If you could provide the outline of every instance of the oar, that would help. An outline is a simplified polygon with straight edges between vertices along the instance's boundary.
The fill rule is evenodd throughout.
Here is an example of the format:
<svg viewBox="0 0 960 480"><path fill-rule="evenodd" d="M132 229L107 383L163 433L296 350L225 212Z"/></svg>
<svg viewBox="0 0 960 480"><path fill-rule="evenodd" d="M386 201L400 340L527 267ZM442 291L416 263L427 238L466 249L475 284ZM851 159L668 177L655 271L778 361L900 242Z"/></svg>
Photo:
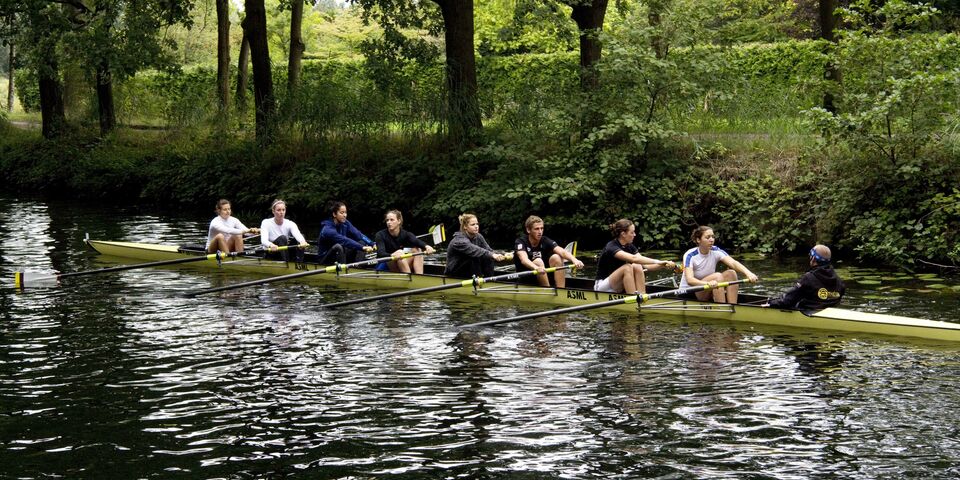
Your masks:
<svg viewBox="0 0 960 480"><path fill-rule="evenodd" d="M430 236L432 240L434 245L444 242L446 239L445 228L442 223L433 226L429 228L428 233L416 236L418 238L422 238Z"/></svg>
<svg viewBox="0 0 960 480"><path fill-rule="evenodd" d="M517 272L495 276L487 277L477 277L453 283L411 290L400 291L386 294L360 298L320 305L321 308L334 308L349 305L385 299L414 295L470 286L478 286L485 283L506 280L512 280L540 273L535 270L529 270L527 271ZM548 274L559 270L572 268L570 264L559 267L554 267L546 268L544 273Z"/></svg>
<svg viewBox="0 0 960 480"><path fill-rule="evenodd" d="M735 280L737 281L720 282L714 287L707 285L670 290L651 294L637 294L614 300L538 312L508 318L472 323L459 327L464 329L501 324L567 313L613 306L622 304L635 303L642 304L652 299L666 296L683 295L700 291L710 290L714 288L721 288L750 281L747 279Z"/></svg>
<svg viewBox="0 0 960 480"><path fill-rule="evenodd" d="M314 275L329 273L345 272L352 268L373 265L387 261L409 258L426 254L424 252L409 252L396 257L382 257L346 264L337 264L313 270L272 277L264 279L245 282L189 292L184 295L189 297L259 285L275 282L284 281Z"/></svg>
<svg viewBox="0 0 960 480"><path fill-rule="evenodd" d="M58 284L61 279L70 277L90 275L143 268L197 262L208 260L221 260L225 258L244 256L254 252L219 252L211 254L191 257L112 267L83 271L66 273L41 274L22 271L16 271L14 277L14 287L19 288L24 288L29 284Z"/></svg>

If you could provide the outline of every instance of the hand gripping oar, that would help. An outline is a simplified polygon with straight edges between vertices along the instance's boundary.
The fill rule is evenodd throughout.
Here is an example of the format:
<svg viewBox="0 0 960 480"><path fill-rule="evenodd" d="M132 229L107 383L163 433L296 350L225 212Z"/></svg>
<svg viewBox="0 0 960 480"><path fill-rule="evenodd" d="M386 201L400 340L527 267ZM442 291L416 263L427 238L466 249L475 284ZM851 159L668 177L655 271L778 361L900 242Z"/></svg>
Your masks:
<svg viewBox="0 0 960 480"><path fill-rule="evenodd" d="M408 258L422 255L426 252L409 252L396 257L382 257L346 264L336 264L319 269L272 277L264 279L245 282L189 292L185 294L188 297L247 287L288 280L327 273L338 273L345 272L351 268L373 265L383 262Z"/></svg>
<svg viewBox="0 0 960 480"><path fill-rule="evenodd" d="M321 308L331 308L379 300L439 291L450 289L473 286L477 287L485 283L506 280L512 280L540 273L535 270L526 270L528 271L517 272L495 276L487 277L476 277L458 282L412 290L408 290L373 296L320 305ZM572 268L570 264L559 267L554 267L546 268L544 273L548 274L559 270Z"/></svg>
<svg viewBox="0 0 960 480"><path fill-rule="evenodd" d="M635 303L642 304L652 299L667 296L680 295L730 286L739 283L749 282L748 278L734 281L720 282L714 287L707 285L677 289L649 294L640 294L630 295L620 299L550 310L501 319L472 323L458 327L464 329L501 324L561 314L624 304Z"/></svg>
<svg viewBox="0 0 960 480"><path fill-rule="evenodd" d="M66 273L41 274L22 271L16 271L14 277L14 287L19 288L24 288L29 284L59 284L60 279L69 277L89 275L151 267L197 262L208 260L215 260L219 262L226 258L244 256L254 252L221 252L205 255L130 265L126 265L83 271Z"/></svg>

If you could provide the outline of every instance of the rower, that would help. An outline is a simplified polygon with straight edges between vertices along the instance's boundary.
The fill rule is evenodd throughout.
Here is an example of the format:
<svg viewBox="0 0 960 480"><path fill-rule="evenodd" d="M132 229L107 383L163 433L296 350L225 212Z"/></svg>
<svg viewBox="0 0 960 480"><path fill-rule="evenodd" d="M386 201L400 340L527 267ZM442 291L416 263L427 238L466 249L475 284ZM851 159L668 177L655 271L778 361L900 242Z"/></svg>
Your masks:
<svg viewBox="0 0 960 480"><path fill-rule="evenodd" d="M335 262L341 264L354 263L360 260L366 253L373 252L375 243L351 224L347 219L347 207L342 201L331 201L326 208L330 217L322 222L318 242L318 250L317 254L321 264L330 265Z"/></svg>
<svg viewBox="0 0 960 480"><path fill-rule="evenodd" d="M226 199L220 199L217 203L215 209L217 216L212 219L208 228L207 247L207 253L214 253L218 251L225 252L241 252L244 250L243 239L243 235L247 233L259 233L259 229L255 228L248 228L236 218L231 216L232 211L230 202Z"/></svg>
<svg viewBox="0 0 960 480"><path fill-rule="evenodd" d="M762 306L809 312L839 305L845 290L845 285L831 265L831 251L826 245L817 244L809 252L809 264L811 268L786 292L781 297L773 299Z"/></svg>
<svg viewBox="0 0 960 480"><path fill-rule="evenodd" d="M397 272L423 274L423 257L419 255L403 259L396 259L405 253L418 253L422 251L429 255L435 253L435 249L408 231L402 229L403 219L401 212L395 209L388 211L385 215L384 220L387 228L381 230L375 234L375 239L378 257L393 257L393 260L382 262L377 265L377 270L386 270Z"/></svg>
<svg viewBox="0 0 960 480"><path fill-rule="evenodd" d="M650 271L666 268L673 268L677 265L671 261L658 260L641 255L638 249L633 243L636 236L636 227L630 219L621 219L609 226L610 232L614 238L608 242L598 257L598 267L594 290L601 292L618 293L645 293L645 270Z"/></svg>
<svg viewBox="0 0 960 480"><path fill-rule="evenodd" d="M298 263L302 263L304 258L304 252L308 244L295 222L285 218L287 208L283 199L275 199L270 206L273 217L264 219L261 224L261 244L267 251L266 257L290 261L290 251L293 250L294 260ZM278 251L280 246L297 246L293 248Z"/></svg>
<svg viewBox="0 0 960 480"><path fill-rule="evenodd" d="M460 230L454 234L447 248L447 261L445 271L446 275L457 278L486 277L493 275L496 262L504 261L507 257L500 253L493 250L479 231L479 223L475 214L465 213L459 216Z"/></svg>
<svg viewBox="0 0 960 480"><path fill-rule="evenodd" d="M682 257L684 273L681 279L680 288L686 288L692 286L709 285L716 288L718 282L732 282L738 279L737 272L741 273L752 282L758 281L758 277L746 267L715 244L716 239L713 229L708 226L699 226L691 233L691 240L696 246L687 251ZM702 301L713 301L717 303L737 303L739 284L734 284L729 287L699 291L695 295L696 299ZM716 268L718 263L722 263L729 268L719 273Z"/></svg>
<svg viewBox="0 0 960 480"><path fill-rule="evenodd" d="M531 215L526 220L524 224L526 235L518 238L515 242L516 250L514 257L514 262L517 271L528 270L538 270L537 280L540 286L549 287L549 277L545 274L546 267L545 258L550 267L561 267L566 259L578 269L583 268L583 263L572 254L561 247L553 240L543 235L545 226L544 222L539 216ZM555 270L554 275L555 286L559 288L565 288L565 270Z"/></svg>

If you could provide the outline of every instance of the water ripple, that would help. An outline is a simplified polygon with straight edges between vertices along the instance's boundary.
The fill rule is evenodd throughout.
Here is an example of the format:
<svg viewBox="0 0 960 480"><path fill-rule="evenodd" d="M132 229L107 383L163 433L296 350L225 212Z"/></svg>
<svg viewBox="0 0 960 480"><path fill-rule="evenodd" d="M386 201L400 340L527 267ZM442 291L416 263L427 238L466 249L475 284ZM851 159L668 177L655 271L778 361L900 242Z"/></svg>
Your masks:
<svg viewBox="0 0 960 480"><path fill-rule="evenodd" d="M798 478L956 477L960 472L960 424L949 415L960 406L958 349L837 335L679 321L669 318L599 313L561 317L472 332L457 333L452 326L530 310L510 304L440 296L400 299L335 311L319 310L317 304L346 296L335 289L313 284L278 285L204 298L184 298L183 292L243 278L242 274L177 268L126 271L23 293L0 292L4 322L0 327L0 439L1 477L366 478L372 477L487 478ZM121 224L105 223L99 213L21 201L15 207L29 212L34 242L1 240L0 268L6 276L17 265L72 271L102 266L102 260L81 248L82 231L117 239L157 241L195 240L203 224L156 215L120 212ZM0 209L0 228L24 218Z"/></svg>

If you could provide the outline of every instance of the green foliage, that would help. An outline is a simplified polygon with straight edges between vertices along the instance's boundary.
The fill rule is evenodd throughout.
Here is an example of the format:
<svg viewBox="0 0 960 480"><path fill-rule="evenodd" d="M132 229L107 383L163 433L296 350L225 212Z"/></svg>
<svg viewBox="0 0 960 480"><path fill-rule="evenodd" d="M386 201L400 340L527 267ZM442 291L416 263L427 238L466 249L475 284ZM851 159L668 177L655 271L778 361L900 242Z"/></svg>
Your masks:
<svg viewBox="0 0 960 480"><path fill-rule="evenodd" d="M803 41L766 44L751 44L732 47L701 47L678 50L673 54L678 58L702 56L713 59L714 67L705 71L713 77L702 83L707 87L698 95L690 95L682 102L676 103L669 111L671 123L688 131L755 131L759 127L782 119L795 124L802 111L819 105L822 99L823 85L822 75L827 58L824 53L825 43L820 41Z"/></svg>
<svg viewBox="0 0 960 480"><path fill-rule="evenodd" d="M800 185L792 186L785 185L780 180L770 175L757 176L722 182L717 192L720 213L718 221L714 226L720 232L730 232L731 239L737 247L753 250L767 254L777 254L794 251L810 242L813 213L810 205L816 201L809 193L810 187L809 176Z"/></svg>
<svg viewBox="0 0 960 480"><path fill-rule="evenodd" d="M822 135L823 145L819 154L825 157L827 184L820 188L819 195L832 209L820 218L822 226L864 257L902 265L912 265L918 259L955 261L954 240L949 237L956 233L956 221L949 218L956 185L960 182L960 158L956 146L956 112L960 106L960 71L957 67L957 53L960 48L960 38L956 35L935 35L910 33L930 22L933 11L926 6L891 0L877 9L868 2L855 2L844 12L851 29L843 33L834 51L835 61L843 75L842 87L835 90L839 114L816 108L807 111L811 125Z"/></svg>
<svg viewBox="0 0 960 480"><path fill-rule="evenodd" d="M476 43L478 52L482 55L506 55L536 53L555 53L573 51L577 48L578 36L576 25L570 19L571 8L558 1L524 0L476 0L475 5Z"/></svg>
<svg viewBox="0 0 960 480"><path fill-rule="evenodd" d="M577 118L576 109L579 101L578 60L574 52L549 55L536 54L488 57L481 57L478 62L479 86L481 93L481 108L485 117L494 121L493 129L499 129L505 137L522 136L541 138L561 138L576 126Z"/></svg>
<svg viewBox="0 0 960 480"><path fill-rule="evenodd" d="M39 92L38 77L35 69L21 68L16 70L14 87L15 87L17 97L22 108L27 112L40 112L40 97Z"/></svg>
<svg viewBox="0 0 960 480"><path fill-rule="evenodd" d="M691 5L690 14L706 16L702 20L714 43L725 45L755 42L776 42L786 40L790 32L796 31L798 27L795 13L799 2L789 2L762 0L700 0Z"/></svg>
<svg viewBox="0 0 960 480"><path fill-rule="evenodd" d="M960 36L913 36L908 39L863 36L845 38L837 48L840 70L844 72L843 86L839 93L841 114L835 115L820 109L811 109L809 116L815 128L834 144L844 144L853 151L862 151L866 154L883 158L895 165L916 159L932 139L931 134L951 128L942 112L956 111L960 104L960 72L953 62L943 61L960 50Z"/></svg>
<svg viewBox="0 0 960 480"><path fill-rule="evenodd" d="M804 249L817 240L882 261L907 264L916 259L956 263L957 204L960 179L956 77L960 46L956 35L916 34L918 22L901 22L886 35L866 28L844 36L836 47L823 42L733 44L746 38L778 38L791 22L782 15L788 5L746 0L672 0L657 25L650 25L646 4L628 2L607 24L598 95L586 98L580 91L578 58L561 32L573 27L565 9L537 19L547 2L477 1L478 65L480 97L488 143L454 154L439 142L444 107L443 70L431 30L437 26L431 7L384 30L375 26L340 36L341 57L304 61L301 90L294 99L280 91L282 135L276 144L261 150L248 138L252 112L233 113L228 129L216 124L215 70L210 67L172 69L117 79L117 105L124 121L173 127L162 131L98 141L82 134L64 143L48 144L20 131L0 139L0 169L14 189L94 196L118 190L156 202L198 204L226 195L241 204L265 204L278 195L296 204L301 215L319 211L326 199L344 198L357 218L379 219L384 209L398 207L413 218L450 221L466 210L479 214L486 235L500 242L516 234L525 215L540 214L554 230L592 246L607 240L605 226L620 217L636 220L642 247L682 248L693 224L712 224L728 246L774 254ZM373 58L360 59L353 49L364 40L397 34L420 38L404 53L382 47ZM826 87L822 72L829 59L841 67L844 83L835 92L839 115L816 109ZM309 13L325 35L341 35L334 26L359 20L356 10L328 9ZM760 129L775 123L800 139L783 150ZM286 64L274 48L274 83L285 84ZM763 30L750 15L777 15L777 29ZM803 130L797 121L801 110L809 111L811 130ZM801 152L797 146L813 144L812 129L824 134L814 148ZM669 43L659 56L651 46L665 38ZM312 50L309 22L304 21L309 56ZM20 81L21 88L36 88L36 79ZM869 26L892 16L871 17ZM518 54L538 49L552 53Z"/></svg>
<svg viewBox="0 0 960 480"><path fill-rule="evenodd" d="M141 155L137 149L111 143L99 143L95 137L83 134L74 134L55 141L40 139L36 132L26 132L11 128L6 133L0 148L0 170L8 173L16 171L16 175L7 175L9 188L19 191L53 195L70 195L94 198L105 196L117 196L121 198L136 198L143 180L139 170Z"/></svg>
<svg viewBox="0 0 960 480"><path fill-rule="evenodd" d="M434 167L446 172L443 178L432 190L423 203L429 206L429 212L439 218L456 218L460 213L471 212L477 214L485 226L484 231L494 235L507 229L512 233L523 214L533 213L531 202L517 199L503 193L524 184L518 171L529 171L535 160L531 153L521 149L494 143L465 152L461 158L445 158L436 160Z"/></svg>

